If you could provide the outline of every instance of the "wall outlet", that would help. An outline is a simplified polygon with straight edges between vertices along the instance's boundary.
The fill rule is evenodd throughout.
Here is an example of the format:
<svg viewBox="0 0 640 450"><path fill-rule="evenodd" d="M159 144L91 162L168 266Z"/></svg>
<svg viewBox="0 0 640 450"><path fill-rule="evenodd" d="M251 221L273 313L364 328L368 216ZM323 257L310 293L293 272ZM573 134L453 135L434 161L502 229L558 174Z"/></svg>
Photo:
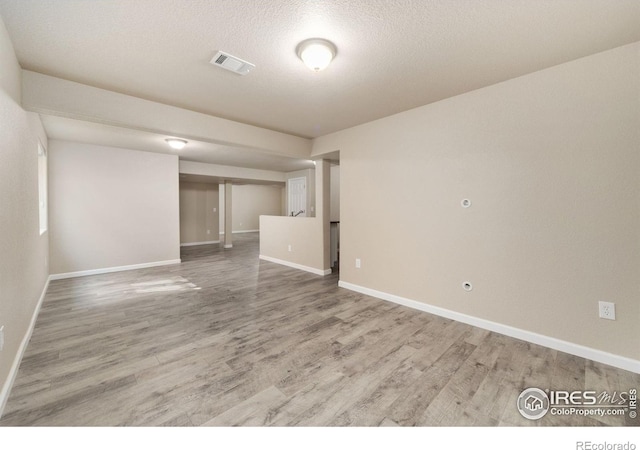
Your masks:
<svg viewBox="0 0 640 450"><path fill-rule="evenodd" d="M292 246L290 243L288 246L288 251L291 252L292 252Z"/></svg>
<svg viewBox="0 0 640 450"><path fill-rule="evenodd" d="M357 258L355 260L355 267L359 269L361 268L361 259Z"/></svg>
<svg viewBox="0 0 640 450"><path fill-rule="evenodd" d="M616 303L599 301L599 317L604 319L615 320L615 304Z"/></svg>
<svg viewBox="0 0 640 450"><path fill-rule="evenodd" d="M214 207L213 209L213 213L216 213L217 212L217 208Z"/></svg>
<svg viewBox="0 0 640 450"><path fill-rule="evenodd" d="M211 234L210 233L210 230L207 230L207 235Z"/></svg>
<svg viewBox="0 0 640 450"><path fill-rule="evenodd" d="M0 351L2 351L4 346L4 326L1 326L0 329Z"/></svg>

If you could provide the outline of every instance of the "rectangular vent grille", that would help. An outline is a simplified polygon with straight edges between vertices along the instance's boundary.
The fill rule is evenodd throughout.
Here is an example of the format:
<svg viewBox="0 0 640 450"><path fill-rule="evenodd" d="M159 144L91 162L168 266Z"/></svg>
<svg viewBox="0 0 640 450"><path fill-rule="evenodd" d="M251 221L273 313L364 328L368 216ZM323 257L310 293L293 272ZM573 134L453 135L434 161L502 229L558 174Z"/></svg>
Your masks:
<svg viewBox="0 0 640 450"><path fill-rule="evenodd" d="M245 75L255 67L255 65L236 57L226 53L218 51L211 60L210 63L214 65L225 69L241 75Z"/></svg>

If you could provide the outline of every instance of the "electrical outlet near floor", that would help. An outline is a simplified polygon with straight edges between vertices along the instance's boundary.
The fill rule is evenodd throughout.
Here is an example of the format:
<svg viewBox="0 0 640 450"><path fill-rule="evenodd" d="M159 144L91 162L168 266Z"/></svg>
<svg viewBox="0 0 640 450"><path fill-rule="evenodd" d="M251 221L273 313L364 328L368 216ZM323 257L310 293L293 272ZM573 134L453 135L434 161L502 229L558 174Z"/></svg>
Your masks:
<svg viewBox="0 0 640 450"><path fill-rule="evenodd" d="M599 317L604 319L615 320L615 304L616 303L599 301Z"/></svg>
<svg viewBox="0 0 640 450"><path fill-rule="evenodd" d="M360 258L356 258L355 261L355 267L359 269L360 267L361 269L361 260Z"/></svg>
<svg viewBox="0 0 640 450"><path fill-rule="evenodd" d="M0 327L0 351L2 351L4 346L4 325Z"/></svg>

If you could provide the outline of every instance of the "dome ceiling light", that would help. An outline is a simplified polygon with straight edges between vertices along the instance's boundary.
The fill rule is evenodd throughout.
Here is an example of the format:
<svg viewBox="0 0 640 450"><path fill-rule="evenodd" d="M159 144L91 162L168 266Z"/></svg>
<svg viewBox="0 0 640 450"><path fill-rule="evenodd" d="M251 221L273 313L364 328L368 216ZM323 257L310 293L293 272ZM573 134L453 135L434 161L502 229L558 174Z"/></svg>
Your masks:
<svg viewBox="0 0 640 450"><path fill-rule="evenodd" d="M313 38L302 41L296 48L296 52L299 58L312 70L317 72L326 69L335 56L337 52L336 46L331 42L325 39L317 38Z"/></svg>
<svg viewBox="0 0 640 450"><path fill-rule="evenodd" d="M181 150L182 149L187 145L188 141L182 139L172 138L167 138L169 139L165 139L165 140L170 147L177 150Z"/></svg>

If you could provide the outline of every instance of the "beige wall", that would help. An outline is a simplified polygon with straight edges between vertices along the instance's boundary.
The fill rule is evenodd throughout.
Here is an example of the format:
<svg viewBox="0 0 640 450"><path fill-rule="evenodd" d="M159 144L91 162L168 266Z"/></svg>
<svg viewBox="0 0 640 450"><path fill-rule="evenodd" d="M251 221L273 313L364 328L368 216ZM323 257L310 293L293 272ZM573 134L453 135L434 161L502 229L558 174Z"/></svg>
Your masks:
<svg viewBox="0 0 640 450"><path fill-rule="evenodd" d="M21 68L14 52L13 46L1 17L0 18L0 62L3 62L0 66L0 86L4 97L12 100L14 104L20 105L22 94L21 84L22 82L22 76ZM3 104L3 112L8 112L8 106ZM7 100L3 98L3 102Z"/></svg>
<svg viewBox="0 0 640 450"><path fill-rule="evenodd" d="M17 369L22 341L27 339L30 324L47 279L48 231L41 235L39 230L38 183L38 140L47 148L47 140L38 115L24 112L20 104L21 92L21 71L3 22L0 17L0 240L0 327L4 325L5 347L0 353L0 415L7 397L12 377Z"/></svg>
<svg viewBox="0 0 640 450"><path fill-rule="evenodd" d="M49 143L50 229L51 274L57 274L176 260L180 258L178 166L178 160L176 156L53 140Z"/></svg>
<svg viewBox="0 0 640 450"><path fill-rule="evenodd" d="M332 164L330 168L330 221L340 221L340 166L336 164Z"/></svg>
<svg viewBox="0 0 640 450"><path fill-rule="evenodd" d="M282 203L283 188L281 186L261 185L232 185L232 200L233 204L232 211L232 232L255 231L259 230L259 217L262 215L281 215L282 211L281 207ZM224 195L224 185L220 185L220 195L222 199ZM224 224L221 220L220 225L220 232L224 232Z"/></svg>
<svg viewBox="0 0 640 450"><path fill-rule="evenodd" d="M329 228L330 192L330 165L328 161L318 161L315 173L314 193L316 193L315 202L319 207L315 217L260 216L260 258L306 270L317 274L324 275L331 273L329 257Z"/></svg>
<svg viewBox="0 0 640 450"><path fill-rule="evenodd" d="M262 183L267 182L280 183L284 183L285 179L285 173L276 171L212 164L180 160L179 165L181 174L185 174L214 177L224 180L226 179L241 180L246 183Z"/></svg>
<svg viewBox="0 0 640 450"><path fill-rule="evenodd" d="M209 242L219 242L219 190L217 184L205 183L180 182L180 244L187 244Z"/></svg>
<svg viewBox="0 0 640 450"><path fill-rule="evenodd" d="M308 159L312 143L309 139L225 119L116 92L94 87L52 76L26 70L22 74L25 88L23 97L24 107L29 110L41 113L58 115L83 120L164 134L170 129L175 136L186 136L193 140L239 146L257 149L283 156Z"/></svg>
<svg viewBox="0 0 640 450"><path fill-rule="evenodd" d="M316 139L313 154L341 150L341 280L350 283L640 361L640 306L637 279L640 269L640 70L640 42L558 66ZM598 319L599 300L616 302L617 321ZM465 279L473 282L473 292L466 292L460 287ZM466 197L473 203L465 210L459 204ZM362 260L362 269L355 269L354 259Z"/></svg>
<svg viewBox="0 0 640 450"><path fill-rule="evenodd" d="M318 218L312 217L260 216L260 253L261 257L300 266L299 268L306 270L310 269L320 274L324 269L322 237L322 224Z"/></svg>

